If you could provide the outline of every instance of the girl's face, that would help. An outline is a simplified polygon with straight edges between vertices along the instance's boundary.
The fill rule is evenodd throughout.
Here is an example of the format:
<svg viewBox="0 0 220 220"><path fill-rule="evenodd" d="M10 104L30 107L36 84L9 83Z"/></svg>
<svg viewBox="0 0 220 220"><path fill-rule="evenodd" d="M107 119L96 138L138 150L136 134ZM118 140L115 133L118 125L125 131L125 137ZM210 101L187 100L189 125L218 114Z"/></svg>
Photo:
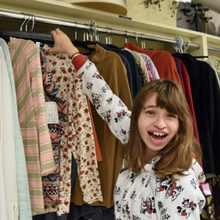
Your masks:
<svg viewBox="0 0 220 220"><path fill-rule="evenodd" d="M179 124L178 115L172 114L174 113L169 113L166 109L158 107L156 103L157 93L151 93L153 94L149 94L145 100L144 104L139 116L138 123L138 129L142 140L145 144L146 145L146 149L145 153L146 157L151 158L157 155L157 153L161 150L170 142L177 132L179 127Z"/></svg>

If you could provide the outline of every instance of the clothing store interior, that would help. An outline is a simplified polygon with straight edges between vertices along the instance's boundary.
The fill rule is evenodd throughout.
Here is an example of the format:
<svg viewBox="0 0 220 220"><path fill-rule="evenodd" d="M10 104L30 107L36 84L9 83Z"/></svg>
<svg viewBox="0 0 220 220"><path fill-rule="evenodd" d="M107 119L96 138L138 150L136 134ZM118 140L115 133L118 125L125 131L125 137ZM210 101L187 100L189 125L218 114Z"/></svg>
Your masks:
<svg viewBox="0 0 220 220"><path fill-rule="evenodd" d="M148 82L162 78L172 79L183 89L194 126L194 134L202 149L202 159L200 163L206 178L203 190L207 202L199 218L203 220L220 220L220 164L218 160L220 156L220 140L219 136L220 112L220 0L188 0L183 1L167 0L98 0L22 0L18 1L8 0L0 0L0 48L1 62L0 87L1 91L0 108L0 154L0 220L82 220L86 219L103 220L114 220L114 188L123 162L121 154L123 145L111 132L107 124L98 114L81 87L81 81L76 74L70 57L61 53L51 54L47 52L48 47L53 47L54 41L50 31L58 28L67 34L80 53L96 65L99 72L114 93L132 110L132 104L138 91ZM19 86L25 82L28 87L22 92ZM36 74L41 74L41 82ZM23 109L27 107L25 115Z"/></svg>

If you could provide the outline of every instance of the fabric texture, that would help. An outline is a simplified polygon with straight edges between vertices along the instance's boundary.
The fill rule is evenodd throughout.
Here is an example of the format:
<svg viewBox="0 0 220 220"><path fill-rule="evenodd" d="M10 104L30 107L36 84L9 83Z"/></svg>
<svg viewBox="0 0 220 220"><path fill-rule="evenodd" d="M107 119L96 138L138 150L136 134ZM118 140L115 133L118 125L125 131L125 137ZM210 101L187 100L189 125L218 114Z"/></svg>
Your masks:
<svg viewBox="0 0 220 220"><path fill-rule="evenodd" d="M134 99L137 93L140 89L141 88L141 84L139 75L138 70L134 56L128 51L118 48L117 48L113 45L106 45L101 43L97 43L100 45L106 50L115 52L120 55L122 55L126 57L130 67L131 75L132 92L131 93L132 97L132 101Z"/></svg>
<svg viewBox="0 0 220 220"><path fill-rule="evenodd" d="M134 56L136 63L137 66L139 71L139 78L140 76L142 86L144 86L147 82L151 81L150 80L147 68L145 64L145 62L143 58L140 53L139 53L135 51L124 48L126 50L127 50Z"/></svg>
<svg viewBox="0 0 220 220"><path fill-rule="evenodd" d="M195 113L193 100L191 91L191 87L190 80L187 70L184 65L180 58L175 57L173 58L179 62L179 72L181 77L182 87L183 90L188 104L189 110L191 114L194 126L194 128L195 136L198 142L200 142L199 137L198 129L197 124Z"/></svg>
<svg viewBox="0 0 220 220"><path fill-rule="evenodd" d="M46 112L42 78L41 66L39 52L34 42L27 40L12 38L10 38L9 47L13 70L16 90L18 114L23 141L27 168L31 203L32 211L32 215L44 213L44 205L42 183L41 175L46 175L54 171L55 167L51 142L47 124Z"/></svg>
<svg viewBox="0 0 220 220"><path fill-rule="evenodd" d="M209 56L208 60L214 65L218 75L220 81L220 58L219 58L216 56Z"/></svg>
<svg viewBox="0 0 220 220"><path fill-rule="evenodd" d="M52 123L48 124L48 127L53 148L53 151L55 166L54 172L42 177L43 185L43 189L44 201L54 201L58 199L60 186L59 188L60 166L60 145L61 139L64 133L64 125L67 120L67 110L66 101L60 94L56 84L47 64L47 59L45 54L43 50L40 50L40 54L42 74L44 90L45 100L47 102L55 102L57 107L57 111L59 122L57 123Z"/></svg>
<svg viewBox="0 0 220 220"><path fill-rule="evenodd" d="M218 80L214 71L210 65L204 61L200 61L195 58L189 54L179 54L177 53L172 55L179 58L180 58L184 64L187 70L189 76L194 107L196 118L200 141L202 147L203 155L203 160L202 162L205 174L211 174L220 175L220 166L219 159L218 155L220 155L220 143L219 134L220 114L219 116L220 108L220 89L219 85Z"/></svg>
<svg viewBox="0 0 220 220"><path fill-rule="evenodd" d="M30 198L28 181L26 164L25 159L24 147L21 134L19 122L18 117L17 102L16 97L15 84L12 66L11 61L10 54L7 43L2 39L0 37L0 44L3 50L4 55L8 72L8 74L10 81L10 86L12 94L13 113L14 131L14 136L16 164L17 180L18 193L19 213L20 219L29 220L31 220L31 209Z"/></svg>
<svg viewBox="0 0 220 220"><path fill-rule="evenodd" d="M1 70L0 75L1 79L0 80L0 92L1 96L0 101L1 102L0 107L1 107L0 112L0 119L1 123L0 124L1 128L0 129L1 133L0 138L0 148L1 168L0 177L2 178L3 182L1 190L0 203L3 207L0 208L1 214L1 218L8 219L17 220L19 216L18 199L17 179L15 149L15 142L14 138L14 131L13 112L12 95L9 77L5 60L2 48L0 46L0 59L1 63L0 70Z"/></svg>
<svg viewBox="0 0 220 220"><path fill-rule="evenodd" d="M194 160L191 168L186 173L185 171L186 176L180 176L176 175L174 176L180 180L174 182L170 178L156 175L153 168L155 164L159 159L157 156L147 163L141 173L142 174L137 174L133 173L129 170L121 171L116 184L114 193L115 197L115 213L116 219L146 219L148 218L157 220L158 219L172 219L179 220L183 219L200 220L200 214L205 204L205 198L199 187L205 181L205 177L203 171L198 163Z"/></svg>
<svg viewBox="0 0 220 220"><path fill-rule="evenodd" d="M75 69L70 58L65 54L50 54L46 53L47 61L50 70L54 78L58 88L61 94L67 103L67 121L64 126L64 134L61 140L60 151L60 195L58 201L54 202L45 202L45 208L46 212L56 212L59 216L63 214L69 213L71 192L71 169L72 153L77 164L77 175L80 180L80 189L82 190L83 200L85 203L89 204L96 201L102 201L102 195L99 176L93 132L90 113L88 108L86 96L82 89L81 82L75 73ZM44 50L46 51L48 45L44 45Z"/></svg>
<svg viewBox="0 0 220 220"><path fill-rule="evenodd" d="M159 74L160 78L165 78L172 79L176 82L181 86L181 81L177 71L176 65L174 59L170 53L164 50L151 50L143 49L133 44L133 43L128 42L126 43L125 43L124 47L138 52L143 53L149 56L153 62Z"/></svg>
<svg viewBox="0 0 220 220"><path fill-rule="evenodd" d="M213 175L211 174L207 174L206 177L206 182L209 184L212 194L207 196L205 206L201 215L201 219L204 220L220 220L220 176Z"/></svg>
<svg viewBox="0 0 220 220"><path fill-rule="evenodd" d="M116 181L121 168L122 160L121 155L121 151L123 147L122 143L112 134L108 126L97 113L95 108L92 104L91 107L96 131L98 135L99 144L101 149L103 160L98 166L101 184L101 188L103 195L103 202L96 202L89 205L96 206L104 206L108 208L113 207L113 192ZM96 77L103 77L115 94L120 97L131 110L132 105L132 101L126 70L119 55L114 52L106 50L102 47L97 44L88 46L95 48L95 51L88 55L87 54L88 58L94 62L101 74ZM83 205L82 194L78 185L78 181L76 177L75 185L72 194L71 200L74 204L79 206ZM92 103L99 100L99 94L93 93L92 101L90 96L89 98ZM83 48L78 48L82 54L83 52ZM104 92L108 87L103 85ZM104 117L108 120L108 117L107 113ZM87 87L93 86L88 83ZM98 101L96 106L99 106ZM73 60L77 60L75 57Z"/></svg>

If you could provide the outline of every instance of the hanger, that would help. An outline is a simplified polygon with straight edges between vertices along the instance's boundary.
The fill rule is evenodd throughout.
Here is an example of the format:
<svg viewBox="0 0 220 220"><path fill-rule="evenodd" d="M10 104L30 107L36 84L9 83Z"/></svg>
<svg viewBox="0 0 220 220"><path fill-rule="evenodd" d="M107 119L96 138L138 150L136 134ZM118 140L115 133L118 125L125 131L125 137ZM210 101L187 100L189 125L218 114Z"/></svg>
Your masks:
<svg viewBox="0 0 220 220"><path fill-rule="evenodd" d="M96 42L90 41L84 41L74 40L73 43L76 47L80 47L86 50L88 52L82 53L85 55L89 55L96 50L94 49L96 48L91 48L87 45L91 45L92 43L92 45L96 44Z"/></svg>
<svg viewBox="0 0 220 220"><path fill-rule="evenodd" d="M33 42L38 42L50 44L50 45L54 43L53 38L51 34L37 33L28 31L26 32L22 31L10 30L4 29L0 29L0 36L7 41L9 41L9 38L12 37L20 38L35 41Z"/></svg>
<svg viewBox="0 0 220 220"><path fill-rule="evenodd" d="M14 37L29 40L31 40L35 42L45 43L51 46L55 43L51 34L38 33L34 32L33 31L35 23L35 16L31 15L26 15L24 16L24 20L22 23L20 27L20 31L4 29L0 29L0 37L1 37L6 41L8 42L10 39L10 37ZM31 20L32 22L31 30L29 32L28 29L28 24ZM23 27L25 25L25 29L23 32Z"/></svg>
<svg viewBox="0 0 220 220"><path fill-rule="evenodd" d="M138 36L136 32L135 35L135 41L136 43L134 44L138 45Z"/></svg>

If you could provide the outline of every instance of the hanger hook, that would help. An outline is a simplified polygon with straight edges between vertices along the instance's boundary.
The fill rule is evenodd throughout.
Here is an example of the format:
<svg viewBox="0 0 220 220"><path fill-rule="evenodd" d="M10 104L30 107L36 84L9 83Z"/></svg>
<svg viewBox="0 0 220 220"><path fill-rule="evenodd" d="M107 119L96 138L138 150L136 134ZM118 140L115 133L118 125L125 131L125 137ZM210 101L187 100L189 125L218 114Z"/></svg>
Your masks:
<svg viewBox="0 0 220 220"><path fill-rule="evenodd" d="M138 45L138 37L136 31L135 34L136 45Z"/></svg>
<svg viewBox="0 0 220 220"><path fill-rule="evenodd" d="M32 23L31 32L33 32L35 24L36 18L33 14L32 17Z"/></svg>
<svg viewBox="0 0 220 220"><path fill-rule="evenodd" d="M190 44L188 39L184 39L183 49L183 53L187 53L186 52L189 47L189 43Z"/></svg>
<svg viewBox="0 0 220 220"><path fill-rule="evenodd" d="M86 41L89 41L89 32L87 32L86 35Z"/></svg>
<svg viewBox="0 0 220 220"><path fill-rule="evenodd" d="M175 38L175 42L173 46L176 51L176 52L183 53L184 41L182 37L179 36Z"/></svg>
<svg viewBox="0 0 220 220"><path fill-rule="evenodd" d="M107 27L106 30L107 33L106 38L106 45L110 44L109 43L109 38L108 37L109 33L109 29Z"/></svg>
<svg viewBox="0 0 220 220"><path fill-rule="evenodd" d="M112 28L109 28L108 35L108 43L111 44L112 44L112 31L113 33Z"/></svg>
<svg viewBox="0 0 220 220"><path fill-rule="evenodd" d="M25 30L27 33L27 30L28 24L31 19L31 15L28 15L28 18L25 24Z"/></svg>
<svg viewBox="0 0 220 220"><path fill-rule="evenodd" d="M126 35L125 39L125 43L129 42L128 41L128 33L129 32L125 31L125 37Z"/></svg>
<svg viewBox="0 0 220 220"><path fill-rule="evenodd" d="M142 38L141 44L141 48L144 49L146 48L146 45L144 39L144 34L141 34Z"/></svg>
<svg viewBox="0 0 220 220"><path fill-rule="evenodd" d="M22 31L23 27L23 26L26 22L29 16L25 14L24 15L24 20L21 25L20 27L20 31Z"/></svg>

